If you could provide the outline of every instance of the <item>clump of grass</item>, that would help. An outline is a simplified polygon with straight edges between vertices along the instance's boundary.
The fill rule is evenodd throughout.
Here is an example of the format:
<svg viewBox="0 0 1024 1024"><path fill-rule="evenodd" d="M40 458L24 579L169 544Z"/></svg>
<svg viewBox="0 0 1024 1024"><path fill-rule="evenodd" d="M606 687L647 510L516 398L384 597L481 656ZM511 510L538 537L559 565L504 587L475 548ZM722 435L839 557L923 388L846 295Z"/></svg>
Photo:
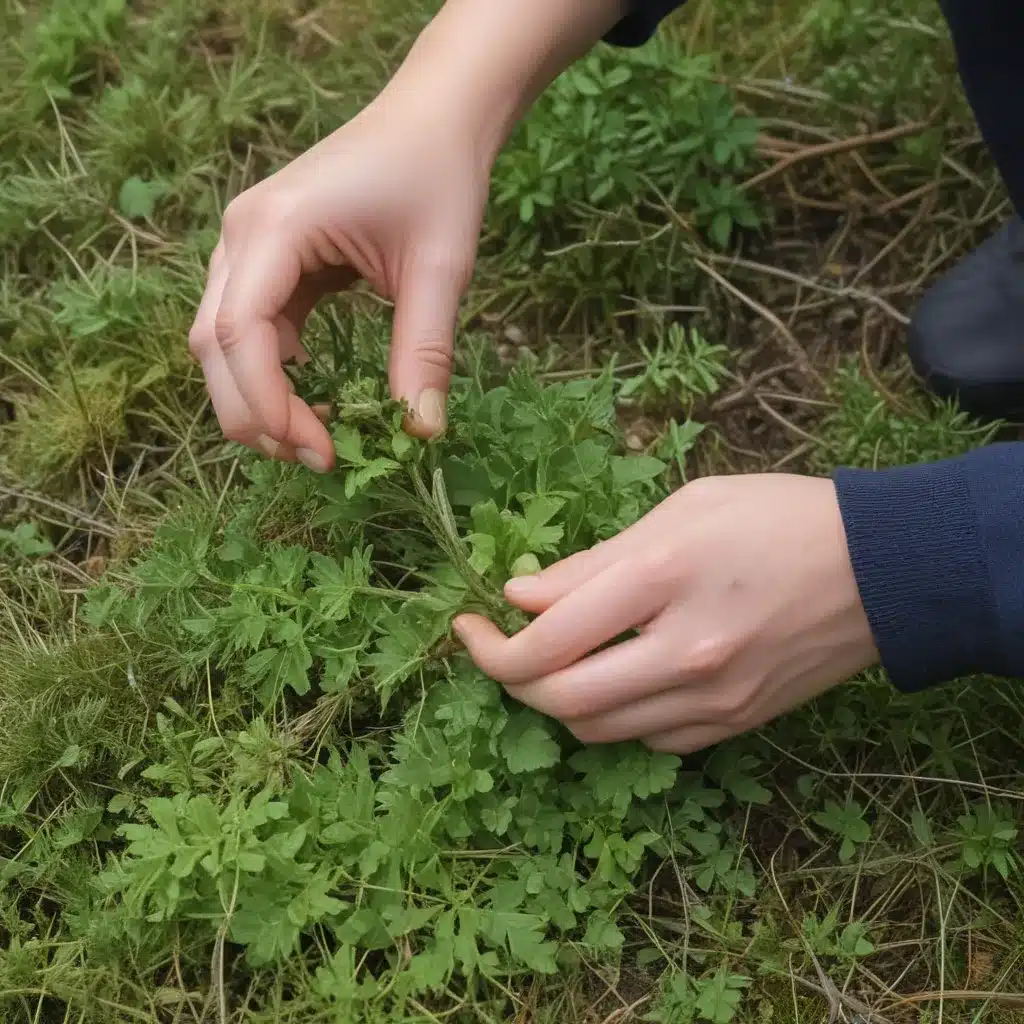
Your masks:
<svg viewBox="0 0 1024 1024"><path fill-rule="evenodd" d="M5 426L2 433L7 451L5 458L9 472L22 480L37 481L71 473L87 463L100 464L116 444L126 436L125 412L129 394L128 381L120 367L75 368L67 366L62 379L34 394L14 396L14 420Z"/></svg>
<svg viewBox="0 0 1024 1024"><path fill-rule="evenodd" d="M150 712L148 703L158 704L162 690L158 659L141 650L132 655L115 636L78 635L67 629L61 634L5 642L0 648L0 775L21 789L32 794L43 788L51 777L63 773L80 774L111 758L125 764L133 755L132 742L140 742Z"/></svg>
<svg viewBox="0 0 1024 1024"><path fill-rule="evenodd" d="M990 442L1000 431L1000 424L980 424L950 402L942 402L914 390L901 389L897 400L881 392L863 372L858 361L852 359L838 373L833 383L836 408L821 422L819 438L821 443L815 455L815 464L825 472L838 465L866 468L879 468L939 460L959 455Z"/></svg>

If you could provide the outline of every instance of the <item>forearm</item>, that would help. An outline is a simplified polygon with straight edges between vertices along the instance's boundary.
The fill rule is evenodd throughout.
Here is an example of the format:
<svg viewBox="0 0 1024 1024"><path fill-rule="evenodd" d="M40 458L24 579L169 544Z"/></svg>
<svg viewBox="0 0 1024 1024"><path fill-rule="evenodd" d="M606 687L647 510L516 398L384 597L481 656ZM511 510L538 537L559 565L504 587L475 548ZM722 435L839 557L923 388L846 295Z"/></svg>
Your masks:
<svg viewBox="0 0 1024 1024"><path fill-rule="evenodd" d="M557 75L591 49L623 17L628 0L449 0L422 34L385 92L386 98L429 107L434 117L439 109L469 128L478 142L482 159L493 160L520 117Z"/></svg>

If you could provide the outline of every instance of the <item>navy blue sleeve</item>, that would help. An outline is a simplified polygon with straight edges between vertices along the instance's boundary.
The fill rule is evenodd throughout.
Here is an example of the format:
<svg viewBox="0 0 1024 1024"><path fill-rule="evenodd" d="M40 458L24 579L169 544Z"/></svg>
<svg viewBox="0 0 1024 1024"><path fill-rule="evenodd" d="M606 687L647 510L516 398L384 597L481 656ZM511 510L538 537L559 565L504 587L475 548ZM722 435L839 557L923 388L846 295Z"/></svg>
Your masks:
<svg viewBox="0 0 1024 1024"><path fill-rule="evenodd" d="M624 19L618 23L606 37L605 41L614 45L629 47L640 46L649 40L662 20L674 10L682 6L685 0L628 0L628 13Z"/></svg>
<svg viewBox="0 0 1024 1024"><path fill-rule="evenodd" d="M855 577L883 664L894 684L907 693L975 673L1024 678L1024 443L992 445L951 460L877 471L842 469L834 475Z"/></svg>

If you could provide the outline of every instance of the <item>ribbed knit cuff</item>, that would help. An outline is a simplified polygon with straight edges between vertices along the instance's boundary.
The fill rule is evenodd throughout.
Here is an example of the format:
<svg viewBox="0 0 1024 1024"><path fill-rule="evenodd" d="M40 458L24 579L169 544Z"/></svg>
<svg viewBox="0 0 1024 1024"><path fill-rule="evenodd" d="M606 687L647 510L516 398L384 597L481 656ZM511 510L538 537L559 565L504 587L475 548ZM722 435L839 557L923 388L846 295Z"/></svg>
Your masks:
<svg viewBox="0 0 1024 1024"><path fill-rule="evenodd" d="M613 28L604 39L612 45L626 47L638 47L649 41L662 20L674 10L682 6L685 0L630 0L630 13Z"/></svg>
<svg viewBox="0 0 1024 1024"><path fill-rule="evenodd" d="M971 484L971 466L966 458L878 471L842 469L834 475L850 554L861 597L884 665L895 686L908 693L973 673L1004 674L1006 667L998 612Z"/></svg>

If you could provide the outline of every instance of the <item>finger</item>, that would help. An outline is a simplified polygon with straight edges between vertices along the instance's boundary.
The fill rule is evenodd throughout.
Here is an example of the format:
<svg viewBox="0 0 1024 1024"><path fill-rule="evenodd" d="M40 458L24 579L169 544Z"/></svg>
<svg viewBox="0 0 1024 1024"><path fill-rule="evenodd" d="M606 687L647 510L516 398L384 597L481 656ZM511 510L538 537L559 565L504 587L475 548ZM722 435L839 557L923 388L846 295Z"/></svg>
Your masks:
<svg viewBox="0 0 1024 1024"><path fill-rule="evenodd" d="M300 282L301 268L298 254L281 239L268 236L255 245L229 254L231 264L215 318L215 335L237 388L265 434L278 441L289 440L289 415L292 407L287 377L281 365L281 350L277 323Z"/></svg>
<svg viewBox="0 0 1024 1024"><path fill-rule="evenodd" d="M534 614L542 613L566 596L618 562L619 553L628 547L625 543L619 543L624 535L620 535L612 540L599 544L592 548L575 554L534 575L510 579L505 585L504 592L507 599L522 610Z"/></svg>
<svg viewBox="0 0 1024 1024"><path fill-rule="evenodd" d="M624 704L610 711L564 722L572 732L584 743L610 743L636 739L671 730L713 727L727 728L726 721L734 721L734 707L742 695L731 694L721 686L689 685L676 673L673 687L663 692ZM738 731L740 726L734 726L733 731Z"/></svg>
<svg viewBox="0 0 1024 1024"><path fill-rule="evenodd" d="M727 726L717 725L696 725L652 734L641 741L650 749L657 752L673 753L683 755L703 750L730 738L735 734L735 730Z"/></svg>
<svg viewBox="0 0 1024 1024"><path fill-rule="evenodd" d="M294 450L290 445L278 442L260 433L247 404L240 394L217 342L215 332L215 319L229 271L229 267L223 242L219 242L212 255L207 285L189 336L190 350L202 367L213 407L223 434L229 439L261 451L268 456L294 461Z"/></svg>
<svg viewBox="0 0 1024 1024"><path fill-rule="evenodd" d="M447 424L446 406L453 360L454 333L462 289L458 274L445 268L435 269L414 265L404 276L397 294L390 357L390 384L393 398L407 402L410 410L407 426L409 432L419 437L430 438L443 432Z"/></svg>
<svg viewBox="0 0 1024 1024"><path fill-rule="evenodd" d="M330 436L323 423L329 415L330 407L319 407L320 413L310 407L294 394L290 394L288 445L293 448L296 458L314 472L323 473L331 469L335 461L334 447Z"/></svg>
<svg viewBox="0 0 1024 1024"><path fill-rule="evenodd" d="M525 611L535 614L543 612L570 593L619 562L647 554L651 543L649 525L653 513L614 537L559 562L532 576L519 577L508 581L505 587L505 595L510 602Z"/></svg>
<svg viewBox="0 0 1024 1024"><path fill-rule="evenodd" d="M237 387L219 347L215 346L202 353L201 363L210 399L222 433L228 439L255 448L261 448L271 455L278 443L269 438L261 445L261 431L255 422L247 405Z"/></svg>
<svg viewBox="0 0 1024 1024"><path fill-rule="evenodd" d="M189 349L194 358L201 363L208 352L217 347L215 328L215 319L228 274L228 265L224 245L221 240L215 248L211 257L206 286L192 326L189 333Z"/></svg>
<svg viewBox="0 0 1024 1024"><path fill-rule="evenodd" d="M477 665L493 678L510 686L531 683L572 664L596 648L634 627L650 620L661 608L655 587L637 587L635 569L622 561L595 577L551 607L510 639L485 619L475 616L460 618L454 625Z"/></svg>
<svg viewBox="0 0 1024 1024"><path fill-rule="evenodd" d="M664 644L649 636L642 636L619 643L528 685L507 687L511 696L545 714L564 722L569 723L607 713L666 690L679 684L672 670L671 652L666 650Z"/></svg>

